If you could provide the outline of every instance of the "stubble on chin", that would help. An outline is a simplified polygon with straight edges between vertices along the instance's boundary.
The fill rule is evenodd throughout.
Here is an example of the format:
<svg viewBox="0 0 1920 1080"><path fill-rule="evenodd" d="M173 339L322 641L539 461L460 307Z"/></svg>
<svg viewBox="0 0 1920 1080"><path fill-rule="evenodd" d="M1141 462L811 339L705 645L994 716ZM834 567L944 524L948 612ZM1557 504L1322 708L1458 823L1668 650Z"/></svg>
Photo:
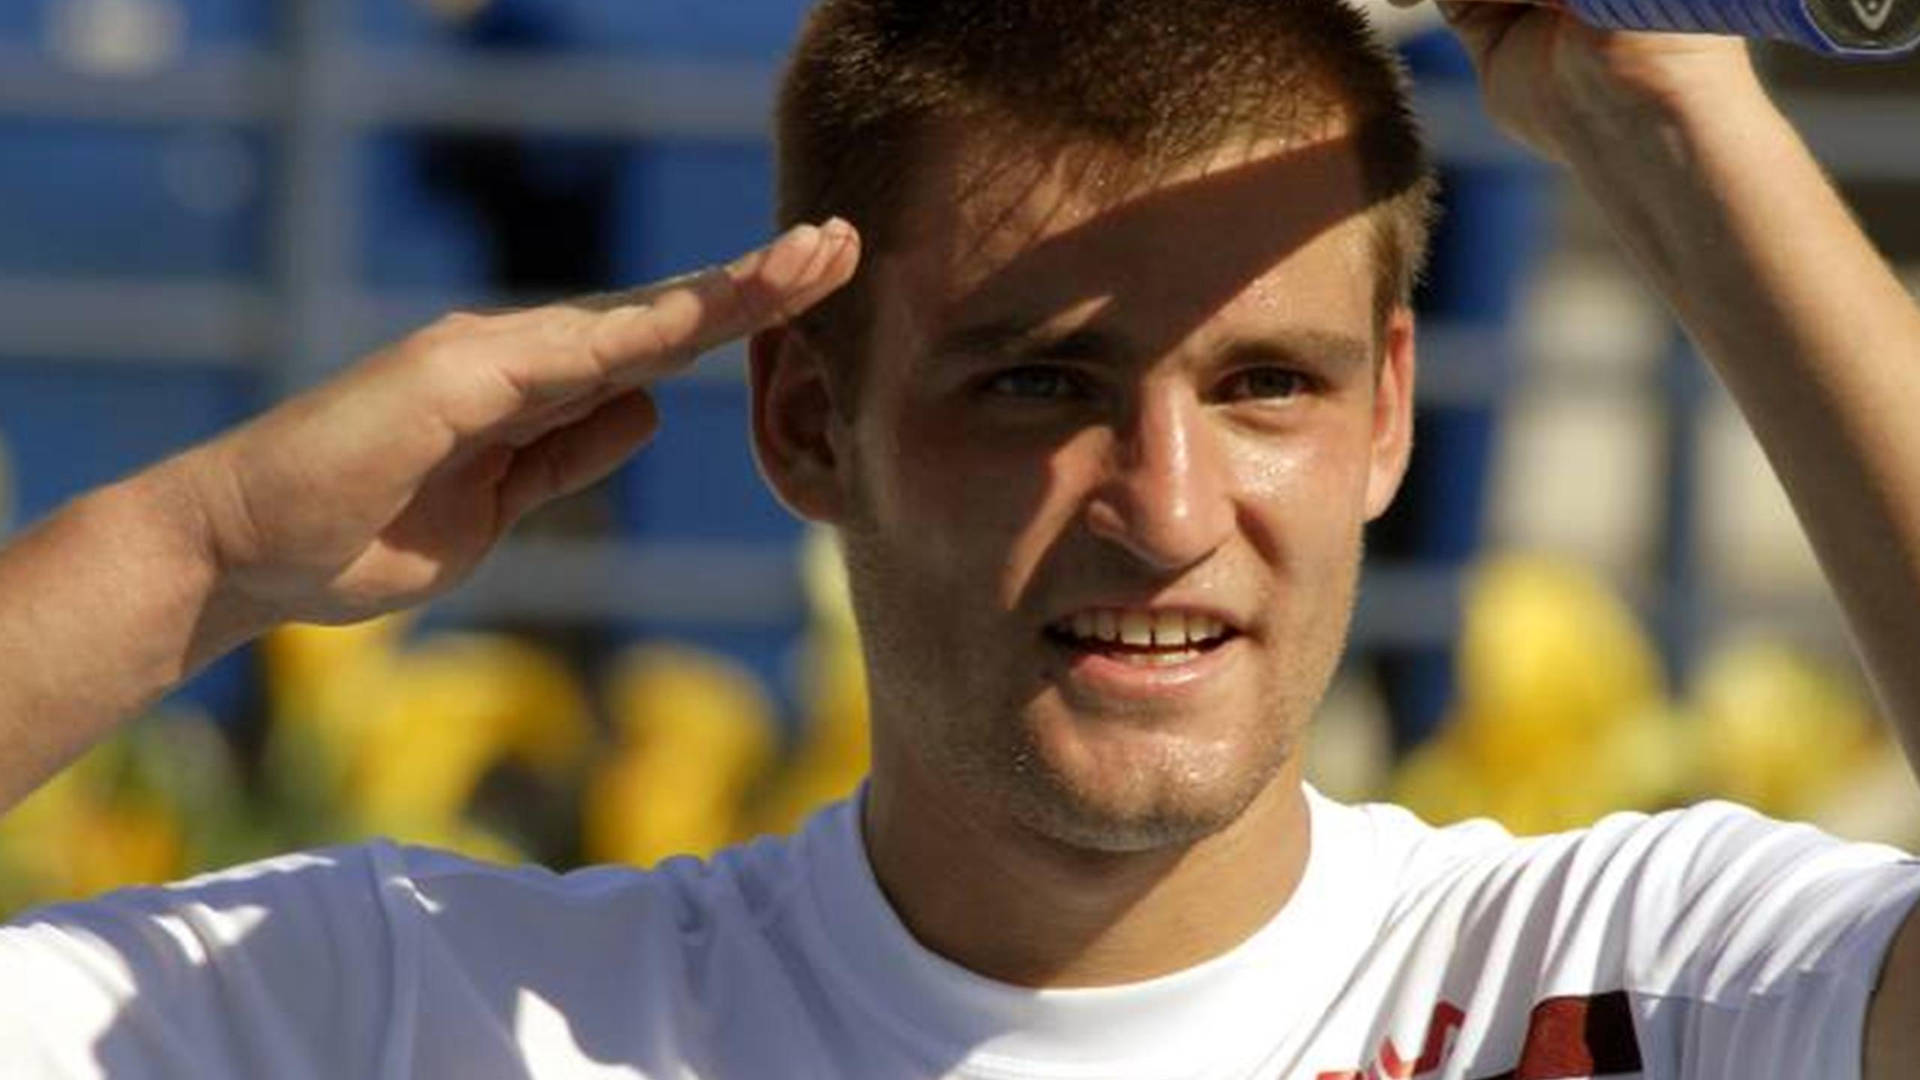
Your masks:
<svg viewBox="0 0 1920 1080"><path fill-rule="evenodd" d="M941 802L989 828L1008 830L1064 849L1095 853L1120 854L1183 848L1229 827L1272 785L1295 756L1305 715L1297 702L1268 699L1250 707L1243 729L1223 744L1184 745L1176 738L1159 745L1111 743L1090 754L1059 745L1061 717L1034 715L1039 706L1031 692L995 697L984 680L975 681L962 706L932 715L925 711L937 698L923 695L917 731L881 731L876 762L906 754L926 785L942 790ZM1099 722L1068 718L1067 726Z"/></svg>
<svg viewBox="0 0 1920 1080"><path fill-rule="evenodd" d="M1186 848L1231 826L1273 784L1294 754L1294 724L1291 718L1268 714L1264 737L1230 750L1210 748L1195 753L1172 749L1137 760L1081 771L1056 766L1031 744L1014 749L994 795L1010 817L1029 831L1068 848L1096 853L1127 854Z"/></svg>
<svg viewBox="0 0 1920 1080"><path fill-rule="evenodd" d="M1237 716L1193 717L1198 728L1220 720L1221 740L1189 743L1173 738L1153 749L1138 744L1105 754L1064 749L1060 729L1099 724L1100 718L1044 716L1039 687L1023 687L983 710L947 714L947 722L922 745L927 764L966 790L955 794L979 812L998 817L1022 831L1070 849L1096 853L1122 854L1186 848L1231 827L1298 762L1312 717L1331 682L1345 644L1357 592L1358 560L1328 601L1286 636L1308 647L1285 656L1264 658L1265 675Z"/></svg>
<svg viewBox="0 0 1920 1080"><path fill-rule="evenodd" d="M908 784L941 801L946 810L992 829L1007 828L1068 850L1114 855L1186 848L1232 826L1277 782L1304 747L1304 734L1342 653L1357 591L1359 558L1340 568L1339 583L1300 623L1280 630L1283 639L1308 646L1304 651L1264 659L1268 674L1244 705L1248 715L1228 718L1225 745L1181 746L1176 742L1160 753L1074 754L1056 746L1061 718L1036 715L1048 686L1035 670L998 671L1008 658L997 650L972 648L978 641L999 641L984 629L976 636L948 621L926 622L931 606L915 603L922 580L878 554L886 549L857 533L847 536L847 551L869 670L875 728L874 767L920 774ZM1099 724L1099 718L1080 717L1065 724Z"/></svg>

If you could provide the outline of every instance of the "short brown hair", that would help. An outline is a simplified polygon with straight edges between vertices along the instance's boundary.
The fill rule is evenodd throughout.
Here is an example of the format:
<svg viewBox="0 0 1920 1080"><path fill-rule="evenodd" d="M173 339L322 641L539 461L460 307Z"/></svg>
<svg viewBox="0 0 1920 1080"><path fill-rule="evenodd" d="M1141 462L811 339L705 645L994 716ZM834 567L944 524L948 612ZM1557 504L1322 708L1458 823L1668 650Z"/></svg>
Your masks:
<svg viewBox="0 0 1920 1080"><path fill-rule="evenodd" d="M784 226L840 214L859 225L870 252L889 248L921 142L933 129L980 122L1123 150L1127 158L1153 165L1188 160L1237 137L1299 137L1342 123L1356 146L1372 216L1377 318L1408 302L1425 253L1435 195L1431 166L1413 117L1404 69L1347 0L821 0L800 38L782 88L778 112L779 216ZM803 320L812 337L842 341L866 328L865 274Z"/></svg>

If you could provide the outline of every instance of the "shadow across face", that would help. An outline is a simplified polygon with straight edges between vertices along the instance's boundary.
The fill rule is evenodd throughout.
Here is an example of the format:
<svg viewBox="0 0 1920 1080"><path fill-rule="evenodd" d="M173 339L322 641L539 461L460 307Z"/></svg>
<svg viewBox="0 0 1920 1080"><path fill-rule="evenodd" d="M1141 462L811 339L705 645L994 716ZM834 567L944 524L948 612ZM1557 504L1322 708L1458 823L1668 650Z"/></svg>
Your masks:
<svg viewBox="0 0 1920 1080"><path fill-rule="evenodd" d="M1343 223L1373 212L1395 191L1373 195L1360 156L1365 140L1346 134L1293 145L1255 142L1221 149L1205 160L1152 169L1104 147L958 149L971 160L933 171L947 180L928 184L910 214L905 246L914 262L927 258L943 269L945 280L907 302L936 306L933 354L1017 344L1018 334L1066 313L1098 307L1100 323L1138 358L1164 357L1290 256ZM1356 229L1352 271L1378 307L1374 229Z"/></svg>

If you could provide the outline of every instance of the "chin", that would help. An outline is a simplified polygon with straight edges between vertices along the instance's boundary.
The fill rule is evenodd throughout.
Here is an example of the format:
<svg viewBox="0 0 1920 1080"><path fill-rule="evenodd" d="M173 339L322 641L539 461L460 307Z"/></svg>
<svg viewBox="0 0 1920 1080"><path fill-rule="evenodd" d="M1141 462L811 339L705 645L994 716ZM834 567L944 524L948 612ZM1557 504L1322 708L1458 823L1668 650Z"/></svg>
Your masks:
<svg viewBox="0 0 1920 1080"><path fill-rule="evenodd" d="M1116 854L1188 847L1236 823L1281 773L1291 756L1291 741L1270 746L1129 746L1126 753L1107 752L1097 761L1063 761L1043 752L1030 753L1013 772L1008 810L1026 828L1070 848Z"/></svg>

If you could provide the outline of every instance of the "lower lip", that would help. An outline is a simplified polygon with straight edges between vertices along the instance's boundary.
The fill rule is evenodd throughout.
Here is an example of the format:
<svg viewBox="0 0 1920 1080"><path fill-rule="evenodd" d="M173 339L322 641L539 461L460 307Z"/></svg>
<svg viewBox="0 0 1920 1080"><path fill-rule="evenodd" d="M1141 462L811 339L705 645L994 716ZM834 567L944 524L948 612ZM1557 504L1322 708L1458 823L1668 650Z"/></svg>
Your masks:
<svg viewBox="0 0 1920 1080"><path fill-rule="evenodd" d="M1079 649L1050 639L1048 644L1066 657L1065 673L1067 681L1078 689L1102 696L1136 699L1164 699L1190 695L1199 691L1221 674L1244 644L1244 636L1234 636L1214 647L1197 653L1190 659L1175 663L1132 662L1096 651Z"/></svg>

